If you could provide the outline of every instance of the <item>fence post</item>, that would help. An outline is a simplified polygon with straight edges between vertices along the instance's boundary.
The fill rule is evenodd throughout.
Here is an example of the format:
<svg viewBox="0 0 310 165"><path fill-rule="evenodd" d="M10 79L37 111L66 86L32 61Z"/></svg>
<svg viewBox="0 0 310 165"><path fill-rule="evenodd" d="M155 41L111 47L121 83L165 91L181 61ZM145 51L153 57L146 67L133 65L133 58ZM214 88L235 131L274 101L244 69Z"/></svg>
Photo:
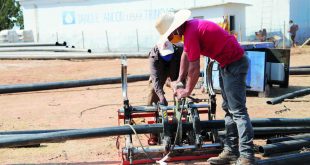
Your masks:
<svg viewBox="0 0 310 165"><path fill-rule="evenodd" d="M108 52L110 52L109 41L108 37L108 33L106 29L105 34L106 32L106 39Z"/></svg>
<svg viewBox="0 0 310 165"><path fill-rule="evenodd" d="M285 22L284 20L283 29L283 48L285 48L285 33L286 35L285 26Z"/></svg>
<svg viewBox="0 0 310 165"><path fill-rule="evenodd" d="M56 32L56 41L58 42L59 41L58 36L58 32Z"/></svg>
<svg viewBox="0 0 310 165"><path fill-rule="evenodd" d="M242 42L242 34L241 23L239 21L239 32L240 38L240 42Z"/></svg>
<svg viewBox="0 0 310 165"><path fill-rule="evenodd" d="M84 32L82 30L82 40L83 50L85 48L84 43Z"/></svg>
<svg viewBox="0 0 310 165"><path fill-rule="evenodd" d="M139 38L138 33L138 29L136 29L136 35L137 49L139 53L139 48L140 50L139 45L139 40L138 36Z"/></svg>

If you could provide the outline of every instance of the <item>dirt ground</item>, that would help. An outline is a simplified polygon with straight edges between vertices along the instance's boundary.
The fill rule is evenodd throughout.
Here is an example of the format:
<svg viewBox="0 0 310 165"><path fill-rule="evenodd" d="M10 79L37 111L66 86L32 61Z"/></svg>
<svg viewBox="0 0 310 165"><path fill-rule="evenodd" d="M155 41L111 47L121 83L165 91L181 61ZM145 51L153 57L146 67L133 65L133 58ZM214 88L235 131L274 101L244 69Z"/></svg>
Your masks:
<svg viewBox="0 0 310 165"><path fill-rule="evenodd" d="M0 116L0 131L17 130L67 129L70 128L89 128L115 126L117 125L117 111L122 105L121 84L114 84L66 89L10 94L0 94L1 115ZM0 61L0 84L21 84L97 78L102 77L109 77L120 76L120 59L112 60L73 60L69 61L65 60L4 60ZM54 143L44 144L40 147L36 148L20 148L0 149L0 164L120 164L121 160L115 147L116 137L66 141L65 143ZM261 98L254 96L248 96L246 101L251 118L282 117L310 117L309 109L310 103L310 96L301 97L292 101L276 105L267 105L265 101L271 98ZM128 83L128 96L132 105L145 105L148 88L147 81ZM300 76L290 76L289 88L285 89L274 87L271 91L271 97L310 86L310 76L306 75ZM310 48L296 49L292 49L291 58L291 66L310 65ZM129 59L128 64L128 74L145 74L149 72L148 63L147 59ZM223 112L218 105L218 109L217 119L223 119ZM195 90L196 97L207 98L199 90ZM172 100L172 93L166 88L168 100ZM276 113L286 108L285 106L291 110L280 113ZM221 96L217 95L217 100L219 106L221 102ZM264 141L256 141L257 145ZM195 164L195 162L185 163L186 164ZM200 162L196 164L205 164Z"/></svg>

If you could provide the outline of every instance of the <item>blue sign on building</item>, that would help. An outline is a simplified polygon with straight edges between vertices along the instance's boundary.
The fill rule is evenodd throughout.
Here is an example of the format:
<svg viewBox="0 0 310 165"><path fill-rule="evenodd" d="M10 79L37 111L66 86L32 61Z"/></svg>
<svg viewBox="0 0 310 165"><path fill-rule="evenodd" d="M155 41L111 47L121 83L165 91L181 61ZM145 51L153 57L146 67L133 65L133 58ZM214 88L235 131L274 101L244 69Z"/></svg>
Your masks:
<svg viewBox="0 0 310 165"><path fill-rule="evenodd" d="M64 26L65 25L75 24L76 22L75 16L75 12L73 11L65 11L62 13L62 18Z"/></svg>

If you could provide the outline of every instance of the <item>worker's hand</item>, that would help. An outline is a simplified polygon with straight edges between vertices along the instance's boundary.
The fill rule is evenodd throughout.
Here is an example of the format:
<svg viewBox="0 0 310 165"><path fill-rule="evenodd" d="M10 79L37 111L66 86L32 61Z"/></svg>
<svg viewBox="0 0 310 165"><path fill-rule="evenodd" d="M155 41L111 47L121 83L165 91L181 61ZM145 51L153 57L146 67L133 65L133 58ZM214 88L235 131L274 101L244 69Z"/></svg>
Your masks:
<svg viewBox="0 0 310 165"><path fill-rule="evenodd" d="M182 82L178 81L173 81L172 83L171 81L171 86L173 90L174 94L175 96L176 94L177 89L184 88L184 86Z"/></svg>
<svg viewBox="0 0 310 165"><path fill-rule="evenodd" d="M176 87L177 81L171 81L170 83L171 89L172 87L173 92L176 92Z"/></svg>
<svg viewBox="0 0 310 165"><path fill-rule="evenodd" d="M167 106L168 104L168 103L165 97L164 96L160 96L159 99L159 104Z"/></svg>
<svg viewBox="0 0 310 165"><path fill-rule="evenodd" d="M190 95L191 94L187 91L189 90L179 88L179 89L176 90L176 95L178 99L184 98Z"/></svg>

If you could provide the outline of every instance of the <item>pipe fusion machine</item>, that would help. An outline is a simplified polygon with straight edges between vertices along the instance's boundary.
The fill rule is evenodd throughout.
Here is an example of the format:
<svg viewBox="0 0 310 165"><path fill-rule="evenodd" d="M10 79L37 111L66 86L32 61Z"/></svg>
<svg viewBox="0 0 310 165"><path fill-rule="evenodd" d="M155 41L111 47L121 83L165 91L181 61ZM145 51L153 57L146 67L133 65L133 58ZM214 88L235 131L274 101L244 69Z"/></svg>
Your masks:
<svg viewBox="0 0 310 165"><path fill-rule="evenodd" d="M135 134L129 134L124 137L124 145L120 150L124 164L136 164L156 162L189 160L204 159L215 156L221 151L221 145L219 142L217 129L210 128L208 129L202 127L201 122L201 115L205 114L207 120L215 120L216 104L216 95L213 89L212 80L212 68L214 61L208 63L206 80L209 99L197 99L192 97L184 98L180 100L174 99L174 105L172 106L155 105L151 106L131 106L127 94L127 64L126 57L122 56L121 69L123 107L118 110L118 121L120 126L122 124L130 126ZM147 143L141 141L134 129L131 125L135 125L135 118L140 118L147 119L147 123L151 125L161 124L162 126L161 131L155 131L147 136ZM139 145L133 145L133 139L137 139ZM203 101L206 103L198 103Z"/></svg>

